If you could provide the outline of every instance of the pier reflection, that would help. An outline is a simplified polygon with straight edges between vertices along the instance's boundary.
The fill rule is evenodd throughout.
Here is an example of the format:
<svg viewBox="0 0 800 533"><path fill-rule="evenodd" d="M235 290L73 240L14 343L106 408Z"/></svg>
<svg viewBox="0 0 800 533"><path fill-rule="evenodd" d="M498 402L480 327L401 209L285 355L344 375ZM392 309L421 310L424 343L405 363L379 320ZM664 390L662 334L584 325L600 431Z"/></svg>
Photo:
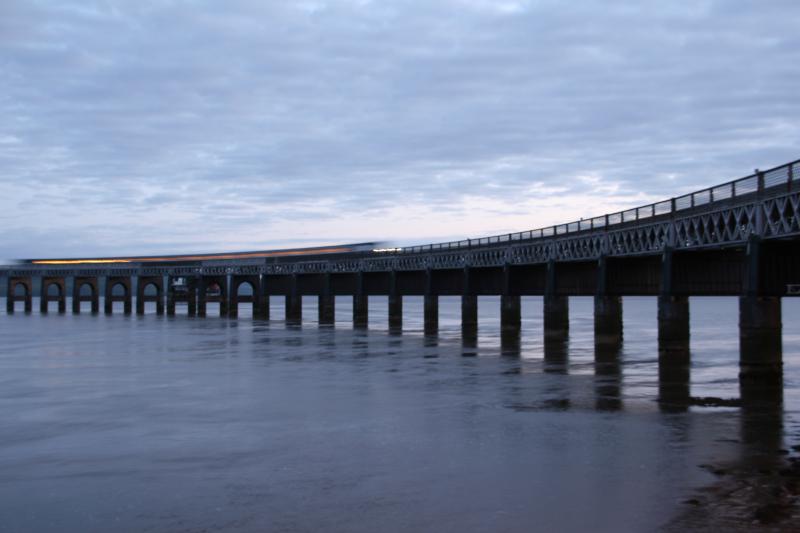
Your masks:
<svg viewBox="0 0 800 533"><path fill-rule="evenodd" d="M595 406L597 410L606 411L614 411L622 409L621 390L621 360L622 343L619 339L614 342L595 343L595 391L596 395Z"/></svg>
<svg viewBox="0 0 800 533"><path fill-rule="evenodd" d="M677 413L687 411L691 401L690 390L690 366L691 360L689 338L677 340L667 341L659 338L658 355L658 400L660 411L667 413Z"/></svg>
<svg viewBox="0 0 800 533"><path fill-rule="evenodd" d="M569 358L568 354L569 346L569 334L557 335L545 336L544 341L544 369L545 373L568 374L568 364Z"/></svg>

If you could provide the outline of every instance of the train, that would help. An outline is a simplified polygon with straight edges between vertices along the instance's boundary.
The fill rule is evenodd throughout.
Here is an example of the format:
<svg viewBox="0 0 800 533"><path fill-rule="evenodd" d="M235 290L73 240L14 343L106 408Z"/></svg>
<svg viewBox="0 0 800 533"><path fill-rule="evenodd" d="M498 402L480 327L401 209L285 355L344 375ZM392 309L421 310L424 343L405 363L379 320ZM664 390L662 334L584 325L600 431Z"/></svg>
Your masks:
<svg viewBox="0 0 800 533"><path fill-rule="evenodd" d="M362 254L383 253L397 250L382 242L366 242L362 243L270 250L200 254L187 254L115 257L73 258L46 258L13 260L9 263L24 265L42 265L141 264L168 265L201 264L211 263L219 261L243 261L259 263L274 260L278 261L282 258L293 258L299 256L306 256L312 258L346 254Z"/></svg>

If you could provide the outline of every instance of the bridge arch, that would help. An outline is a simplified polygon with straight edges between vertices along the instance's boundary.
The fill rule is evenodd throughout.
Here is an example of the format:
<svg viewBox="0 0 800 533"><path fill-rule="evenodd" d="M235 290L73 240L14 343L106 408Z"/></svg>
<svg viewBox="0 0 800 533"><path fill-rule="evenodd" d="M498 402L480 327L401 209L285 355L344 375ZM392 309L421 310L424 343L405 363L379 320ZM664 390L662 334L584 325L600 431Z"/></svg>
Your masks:
<svg viewBox="0 0 800 533"><path fill-rule="evenodd" d="M265 318L265 314L263 309L264 304L261 287L261 280L259 275L234 275L231 281L231 290L229 316L234 317L238 316L239 303L252 303L252 314L253 318Z"/></svg>
<svg viewBox="0 0 800 533"><path fill-rule="evenodd" d="M123 302L123 309L125 314L130 314L132 309L132 302L131 279L129 276L110 276L106 278L105 297L105 313L110 315L113 311L113 302Z"/></svg>
<svg viewBox="0 0 800 533"><path fill-rule="evenodd" d="M79 314L81 311L81 302L90 302L91 306L91 312L95 313L99 312L99 294L98 278L91 276L80 276L74 278L73 282L72 305L74 314Z"/></svg>
<svg viewBox="0 0 800 533"><path fill-rule="evenodd" d="M162 276L140 276L137 280L136 309L137 314L144 314L145 310L145 303L153 301L156 305L156 312L160 315L164 313L164 281Z"/></svg>
<svg viewBox="0 0 800 533"><path fill-rule="evenodd" d="M41 281L40 302L40 311L43 315L48 312L50 302L57 302L57 309L60 314L66 311L66 286L64 277L43 277Z"/></svg>
<svg viewBox="0 0 800 533"><path fill-rule="evenodd" d="M8 277L7 294L7 313L13 313L15 302L19 301L24 302L24 312L32 312L32 285L31 278L27 276L13 277Z"/></svg>
<svg viewBox="0 0 800 533"><path fill-rule="evenodd" d="M223 274L218 275L213 275L201 276L198 282L198 316L202 317L206 315L208 302L219 302L219 315L222 317L228 316L228 289L227 276Z"/></svg>

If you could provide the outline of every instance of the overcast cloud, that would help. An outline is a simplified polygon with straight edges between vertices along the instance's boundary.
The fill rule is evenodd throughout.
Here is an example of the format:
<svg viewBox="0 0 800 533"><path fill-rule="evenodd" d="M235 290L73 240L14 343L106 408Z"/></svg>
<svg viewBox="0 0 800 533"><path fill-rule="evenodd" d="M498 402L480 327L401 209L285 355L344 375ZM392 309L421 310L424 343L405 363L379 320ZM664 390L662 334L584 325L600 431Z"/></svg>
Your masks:
<svg viewBox="0 0 800 533"><path fill-rule="evenodd" d="M0 256L15 257L237 250L371 240L422 242L523 230L645 203L730 179L800 157L800 4L796 1L546 1L526 0L150 1L58 1L2 0L0 14Z"/></svg>

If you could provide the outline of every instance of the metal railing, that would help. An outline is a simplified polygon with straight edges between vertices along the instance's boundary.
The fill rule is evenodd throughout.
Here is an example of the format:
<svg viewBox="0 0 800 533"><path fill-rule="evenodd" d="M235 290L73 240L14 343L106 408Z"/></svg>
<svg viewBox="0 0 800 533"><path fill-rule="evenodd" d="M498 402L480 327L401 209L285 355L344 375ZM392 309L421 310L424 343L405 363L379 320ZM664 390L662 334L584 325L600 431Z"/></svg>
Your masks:
<svg viewBox="0 0 800 533"><path fill-rule="evenodd" d="M793 185L798 182L797 172L800 168L800 159L765 171L758 171L748 176L670 199L605 215L528 231L498 235L480 238L404 247L391 250L396 253L422 253L487 246L515 241L526 241L596 230L605 230L609 227L666 215L674 216L677 212L700 208L704 208L733 200L771 192L780 193L792 190Z"/></svg>

